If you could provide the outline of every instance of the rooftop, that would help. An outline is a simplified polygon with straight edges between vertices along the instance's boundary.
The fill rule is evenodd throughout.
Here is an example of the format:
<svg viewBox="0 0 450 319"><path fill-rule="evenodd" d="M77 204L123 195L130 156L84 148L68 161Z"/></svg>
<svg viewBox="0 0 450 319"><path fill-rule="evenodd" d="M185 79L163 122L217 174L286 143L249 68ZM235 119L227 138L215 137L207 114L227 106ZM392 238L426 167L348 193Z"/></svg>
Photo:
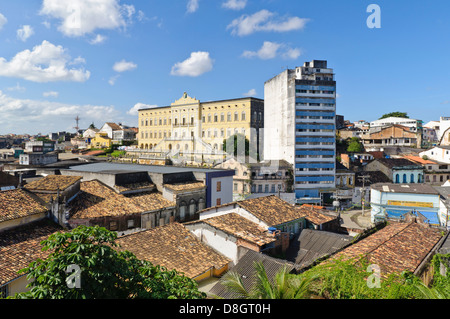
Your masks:
<svg viewBox="0 0 450 319"><path fill-rule="evenodd" d="M259 219L263 221L267 224L273 226L278 225L302 218L305 216L300 212L292 205L282 200L273 194L269 196L254 198L236 202L236 204L243 208L251 213Z"/></svg>
<svg viewBox="0 0 450 319"><path fill-rule="evenodd" d="M78 219L95 218L110 216L117 216L142 213L143 209L135 203L135 201L122 195L117 193L111 188L97 180L90 181L81 182L81 191L77 197L71 202L70 209L70 218Z"/></svg>
<svg viewBox="0 0 450 319"><path fill-rule="evenodd" d="M27 189L33 191L49 191L56 192L58 189L62 191L74 184L83 178L80 176L75 176L53 175L49 175L45 177L34 181L33 181L23 187Z"/></svg>
<svg viewBox="0 0 450 319"><path fill-rule="evenodd" d="M115 242L120 245L120 250L127 250L136 255L138 259L150 261L153 264L162 266L170 270L174 269L190 278L194 278L210 270L211 268L220 269L229 264L231 261L200 241L188 230L182 224L176 223L172 223L166 225L120 237Z"/></svg>
<svg viewBox="0 0 450 319"><path fill-rule="evenodd" d="M297 241L291 245L288 250L290 255L288 259L294 262L298 268L302 268L310 266L318 259L322 257L336 253L339 250L351 244L353 237L348 235L339 234L331 232L308 229L303 229Z"/></svg>
<svg viewBox="0 0 450 319"><path fill-rule="evenodd" d="M17 227L13 229L2 232L0 238L0 286L1 286L21 276L17 274L18 271L28 266L30 262L34 261L39 258L42 259L46 258L50 253L49 251L42 251L41 241L49 237L48 236L61 230L61 227L47 220L42 220L40 221Z"/></svg>
<svg viewBox="0 0 450 319"><path fill-rule="evenodd" d="M236 213L229 213L205 219L198 221L192 222L189 224L196 224L205 223L217 229L219 229L238 238L240 238L259 246L263 246L267 244L275 241L276 239L273 235L269 234L268 229L257 224L243 217Z"/></svg>
<svg viewBox="0 0 450 319"><path fill-rule="evenodd" d="M164 184L164 187L174 191L179 191L194 190L207 188L203 182L194 181L192 182L188 182L169 184Z"/></svg>
<svg viewBox="0 0 450 319"><path fill-rule="evenodd" d="M326 212L323 208L309 205L306 204L296 208L300 213L304 215L307 220L316 225L318 225L326 223L337 219L337 217L326 213Z"/></svg>
<svg viewBox="0 0 450 319"><path fill-rule="evenodd" d="M0 222L3 222L20 218L31 216L37 214L46 213L48 210L40 200L34 195L25 190L19 189L12 189L14 190L0 191Z"/></svg>
<svg viewBox="0 0 450 319"><path fill-rule="evenodd" d="M402 193L406 193L427 194L437 195L440 193L430 185L426 184L404 184L384 183L371 184L371 188L383 192Z"/></svg>
<svg viewBox="0 0 450 319"><path fill-rule="evenodd" d="M157 192L152 192L150 193L139 193L127 195L128 198L130 199L138 206L144 211L153 211L160 210L165 208L169 208L176 207L176 203L168 200L164 198L162 194Z"/></svg>
<svg viewBox="0 0 450 319"><path fill-rule="evenodd" d="M369 263L380 265L382 275L386 276L392 273L398 273L404 271L409 271L414 272L429 253L439 241L442 237L440 230L413 222L394 222L389 224L382 229L341 251L332 257L332 259L342 258L346 260L363 256L367 257Z"/></svg>
<svg viewBox="0 0 450 319"><path fill-rule="evenodd" d="M389 168L404 167L415 167L422 168L421 166L405 158L379 158L374 160L377 161L383 164Z"/></svg>

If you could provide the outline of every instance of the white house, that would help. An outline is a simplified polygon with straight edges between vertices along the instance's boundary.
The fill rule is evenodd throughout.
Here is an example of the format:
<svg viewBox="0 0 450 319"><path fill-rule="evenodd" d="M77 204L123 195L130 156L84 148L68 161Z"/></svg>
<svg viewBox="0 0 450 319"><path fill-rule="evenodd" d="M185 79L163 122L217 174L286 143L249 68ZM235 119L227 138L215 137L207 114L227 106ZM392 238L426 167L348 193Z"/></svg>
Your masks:
<svg viewBox="0 0 450 319"><path fill-rule="evenodd" d="M381 119L370 122L370 128L383 127L384 127L396 124L411 128L412 131L416 131L421 128L421 123L419 120L406 118L394 117L389 117L387 118Z"/></svg>
<svg viewBox="0 0 450 319"><path fill-rule="evenodd" d="M425 151L419 153L421 157L425 156L429 159L439 162L443 163L450 164L450 146L437 146Z"/></svg>

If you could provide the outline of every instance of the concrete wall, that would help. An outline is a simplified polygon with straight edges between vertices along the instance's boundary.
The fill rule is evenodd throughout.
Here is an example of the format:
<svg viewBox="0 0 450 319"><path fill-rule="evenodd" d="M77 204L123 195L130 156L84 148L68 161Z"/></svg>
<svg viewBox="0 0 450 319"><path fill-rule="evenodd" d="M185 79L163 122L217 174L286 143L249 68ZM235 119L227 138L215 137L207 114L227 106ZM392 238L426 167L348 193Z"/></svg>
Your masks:
<svg viewBox="0 0 450 319"><path fill-rule="evenodd" d="M295 162L295 78L289 79L289 75L294 72L286 70L266 82L264 87L265 109L264 116L265 120L264 135L264 160L273 160L284 159L293 165Z"/></svg>

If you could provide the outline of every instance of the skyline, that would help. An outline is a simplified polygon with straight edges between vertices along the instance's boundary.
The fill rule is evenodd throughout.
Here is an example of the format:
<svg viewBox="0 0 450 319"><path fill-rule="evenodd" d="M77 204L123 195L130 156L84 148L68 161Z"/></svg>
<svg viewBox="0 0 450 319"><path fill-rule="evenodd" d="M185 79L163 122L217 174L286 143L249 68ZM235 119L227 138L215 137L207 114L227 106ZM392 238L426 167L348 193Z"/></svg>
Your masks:
<svg viewBox="0 0 450 319"><path fill-rule="evenodd" d="M310 60L327 60L329 67L335 70L337 85L337 113L352 121L372 121L391 111L407 112L410 117L428 122L449 115L450 94L445 89L450 85L448 55L450 41L444 36L450 27L445 15L450 5L443 1L435 1L432 6L416 1L401 4L384 1L356 1L341 3L325 0L312 3L275 0L252 1L248 0L178 0L169 4L159 1L81 0L67 2L52 0L37 1L26 0L18 2L0 1L0 133L32 134L74 130L76 116L80 117L80 128L86 128L92 123L99 127L109 120L132 126L138 126L137 109L141 107L168 106L185 92L203 102L238 98L248 96L264 99L264 83L287 68L292 69ZM366 22L370 14L365 10L373 2L381 7L381 29L369 29Z"/></svg>

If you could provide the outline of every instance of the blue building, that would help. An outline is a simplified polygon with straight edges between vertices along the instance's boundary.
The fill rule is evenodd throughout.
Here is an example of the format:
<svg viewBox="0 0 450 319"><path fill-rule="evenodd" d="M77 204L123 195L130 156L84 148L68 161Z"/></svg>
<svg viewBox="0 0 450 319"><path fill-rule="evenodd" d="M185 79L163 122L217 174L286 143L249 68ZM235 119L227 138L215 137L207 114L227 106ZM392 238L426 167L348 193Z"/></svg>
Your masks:
<svg viewBox="0 0 450 319"><path fill-rule="evenodd" d="M441 216L444 212L442 210L439 192L431 186L426 184L406 184L384 183L379 183L371 185L371 221L376 222L384 220L388 218L393 219L402 219L408 213L412 213L425 219L425 221L432 225L446 226L445 221Z"/></svg>
<svg viewBox="0 0 450 319"><path fill-rule="evenodd" d="M286 70L265 83L265 118L264 141L264 160L270 160L285 159L295 167L294 178L294 184L296 196L298 203L314 203L321 204L326 198L331 196L335 187L335 162L336 146L335 142L336 128L336 83L334 76L333 69L328 68L326 60L314 60L292 70Z"/></svg>

